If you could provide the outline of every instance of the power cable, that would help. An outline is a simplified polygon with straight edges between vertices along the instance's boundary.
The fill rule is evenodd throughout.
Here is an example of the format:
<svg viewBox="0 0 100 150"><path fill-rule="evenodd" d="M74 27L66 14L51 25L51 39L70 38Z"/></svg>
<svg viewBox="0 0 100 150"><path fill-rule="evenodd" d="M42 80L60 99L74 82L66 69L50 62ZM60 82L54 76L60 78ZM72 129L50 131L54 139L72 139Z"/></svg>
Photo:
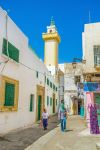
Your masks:
<svg viewBox="0 0 100 150"><path fill-rule="evenodd" d="M45 76L48 75L46 76L54 77L50 74L45 73L47 72L41 72L35 69L31 68L30 67L26 65L21 62L18 63L29 69L35 72L37 72Z"/></svg>
<svg viewBox="0 0 100 150"><path fill-rule="evenodd" d="M1 75L3 71L6 66L6 64L7 64L9 60L8 60L4 62L0 62L0 64L4 64L4 65L0 73L0 75Z"/></svg>
<svg viewBox="0 0 100 150"><path fill-rule="evenodd" d="M8 43L9 45L8 38L8 12L6 15L6 32L7 46L7 52L8 60L4 62L0 62L0 65L4 63L4 65L1 71L1 73L2 73L6 65L10 58L9 55L10 57L9 52ZM32 68L30 68L30 67L26 65L21 62L17 62L19 63L25 67L31 70L39 73L45 76L48 76L53 77L53 75L49 74L48 74L45 72L41 72Z"/></svg>

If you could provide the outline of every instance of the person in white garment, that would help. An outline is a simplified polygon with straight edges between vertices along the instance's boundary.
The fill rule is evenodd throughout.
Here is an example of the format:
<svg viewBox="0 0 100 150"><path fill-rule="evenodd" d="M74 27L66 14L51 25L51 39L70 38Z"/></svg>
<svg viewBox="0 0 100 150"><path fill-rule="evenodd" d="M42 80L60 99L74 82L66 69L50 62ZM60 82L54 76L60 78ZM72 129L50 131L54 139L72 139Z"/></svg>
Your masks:
<svg viewBox="0 0 100 150"><path fill-rule="evenodd" d="M43 110L42 117L42 123L45 131L46 129L47 131L48 121L49 116L47 111L45 107Z"/></svg>

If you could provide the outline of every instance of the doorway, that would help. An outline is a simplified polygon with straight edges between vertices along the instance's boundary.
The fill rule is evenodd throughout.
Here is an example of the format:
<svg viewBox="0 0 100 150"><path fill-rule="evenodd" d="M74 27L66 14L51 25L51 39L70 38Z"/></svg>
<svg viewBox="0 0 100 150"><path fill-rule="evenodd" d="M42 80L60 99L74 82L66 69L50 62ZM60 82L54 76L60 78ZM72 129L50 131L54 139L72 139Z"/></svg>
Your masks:
<svg viewBox="0 0 100 150"><path fill-rule="evenodd" d="M45 96L44 98L45 94L45 88L43 86L37 85L37 94L36 98L37 96L36 101L36 121L40 120L41 118L42 113L43 109L45 106L44 107L45 101Z"/></svg>
<svg viewBox="0 0 100 150"><path fill-rule="evenodd" d="M41 104L42 104L41 100L42 98L40 94L38 97L38 120L42 119L41 118Z"/></svg>
<svg viewBox="0 0 100 150"><path fill-rule="evenodd" d="M82 100L80 98L78 101L78 115L82 114L81 113Z"/></svg>
<svg viewBox="0 0 100 150"><path fill-rule="evenodd" d="M78 99L76 98L75 97L72 101L72 111L73 115L77 115L78 113Z"/></svg>
<svg viewBox="0 0 100 150"><path fill-rule="evenodd" d="M84 100L83 99L79 99L78 102L78 115L79 115L83 117L84 115Z"/></svg>
<svg viewBox="0 0 100 150"><path fill-rule="evenodd" d="M53 113L55 113L55 94L53 94Z"/></svg>

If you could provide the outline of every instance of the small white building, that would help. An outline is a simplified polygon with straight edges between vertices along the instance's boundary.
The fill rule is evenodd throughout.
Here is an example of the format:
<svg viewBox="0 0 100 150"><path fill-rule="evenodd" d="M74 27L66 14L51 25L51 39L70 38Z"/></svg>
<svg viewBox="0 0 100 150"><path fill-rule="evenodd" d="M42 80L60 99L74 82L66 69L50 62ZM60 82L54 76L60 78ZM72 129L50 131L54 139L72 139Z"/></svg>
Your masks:
<svg viewBox="0 0 100 150"><path fill-rule="evenodd" d="M23 34L23 33L11 19L7 14L1 7L0 10L0 119L0 133L5 133L10 131L11 130L22 127L27 126L34 123L35 121L40 120L43 107L46 107L50 115L51 115L57 112L58 102L58 84L50 73L47 68L44 64L37 56L33 50L29 46L29 42L28 37Z"/></svg>
<svg viewBox="0 0 100 150"><path fill-rule="evenodd" d="M81 76L82 78L82 63L77 63L77 64L76 68L73 68L72 63L65 63L64 66L65 71L64 72L64 89L65 89L64 93L64 97L66 108L68 108L69 113L72 114L79 114L80 108L80 106L82 102L81 98L78 97L78 94L77 83L82 81Z"/></svg>

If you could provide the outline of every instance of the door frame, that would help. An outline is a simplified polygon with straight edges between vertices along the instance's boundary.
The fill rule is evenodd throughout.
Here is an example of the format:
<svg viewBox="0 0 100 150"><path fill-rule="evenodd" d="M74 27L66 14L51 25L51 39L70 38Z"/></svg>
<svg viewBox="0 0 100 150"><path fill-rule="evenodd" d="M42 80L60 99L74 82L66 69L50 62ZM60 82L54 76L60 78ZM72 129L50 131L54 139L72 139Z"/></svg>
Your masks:
<svg viewBox="0 0 100 150"><path fill-rule="evenodd" d="M38 114L37 120L40 120L41 118L41 113L42 109L41 111L42 102L41 104L42 100L42 96L40 95L38 95L38 108L37 107L38 111L38 112L37 116ZM39 106L39 99L40 101L40 107ZM39 107L40 109L39 111Z"/></svg>
<svg viewBox="0 0 100 150"><path fill-rule="evenodd" d="M42 114L43 108L45 107L44 103L45 105L45 87L38 85L37 84L37 88L36 101L36 121L38 121L38 96L41 96L41 116Z"/></svg>
<svg viewBox="0 0 100 150"><path fill-rule="evenodd" d="M52 112L55 113L56 112L55 107L56 103L54 102L56 102L55 98L55 94L53 92L53 99L52 108Z"/></svg>

